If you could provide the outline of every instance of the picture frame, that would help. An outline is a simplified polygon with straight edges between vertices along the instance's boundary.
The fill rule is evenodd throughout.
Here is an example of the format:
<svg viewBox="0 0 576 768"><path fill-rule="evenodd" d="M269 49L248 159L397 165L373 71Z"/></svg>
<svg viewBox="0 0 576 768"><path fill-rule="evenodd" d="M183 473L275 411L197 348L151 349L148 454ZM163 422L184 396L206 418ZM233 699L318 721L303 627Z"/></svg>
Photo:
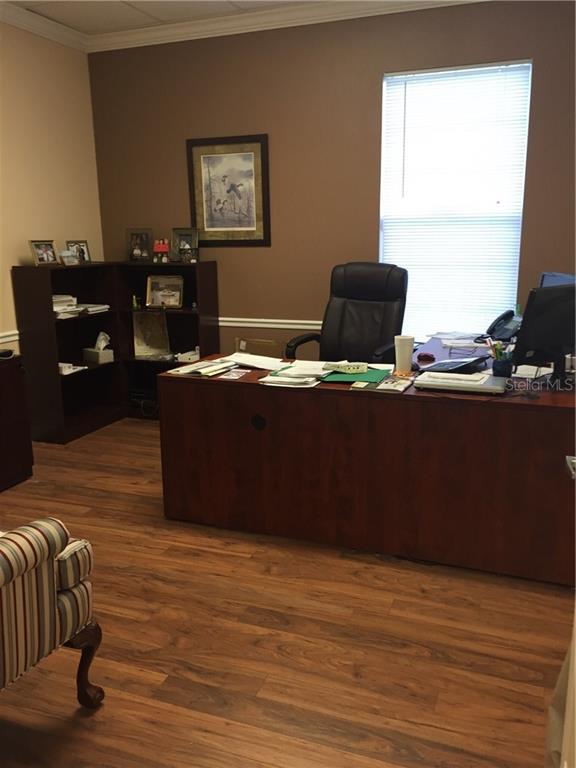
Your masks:
<svg viewBox="0 0 576 768"><path fill-rule="evenodd" d="M59 256L61 263L65 266L72 266L80 264L80 258L78 254L69 250L65 250L60 252Z"/></svg>
<svg viewBox="0 0 576 768"><path fill-rule="evenodd" d="M70 251L78 257L78 261L75 263L87 263L91 262L91 258L87 240L75 239L77 240L66 240L66 250Z"/></svg>
<svg viewBox="0 0 576 768"><path fill-rule="evenodd" d="M153 250L153 237L151 229L139 228L126 229L127 256L129 260L138 261L151 261Z"/></svg>
<svg viewBox="0 0 576 768"><path fill-rule="evenodd" d="M40 266L50 264L55 265L62 264L55 250L54 244L54 240L30 240L29 242L33 257L36 265Z"/></svg>
<svg viewBox="0 0 576 768"><path fill-rule="evenodd" d="M155 308L174 309L181 308L183 304L183 275L162 275L154 274L147 276L146 306L150 308Z"/></svg>
<svg viewBox="0 0 576 768"><path fill-rule="evenodd" d="M269 177L268 162L268 134L253 135L196 139L188 139L186 143L191 217L192 226L199 230L199 247L248 246L271 246L270 226Z"/></svg>
<svg viewBox="0 0 576 768"><path fill-rule="evenodd" d="M169 259L171 262L192 263L199 261L199 250L198 246L199 236L197 228L174 228L172 232L171 247Z"/></svg>

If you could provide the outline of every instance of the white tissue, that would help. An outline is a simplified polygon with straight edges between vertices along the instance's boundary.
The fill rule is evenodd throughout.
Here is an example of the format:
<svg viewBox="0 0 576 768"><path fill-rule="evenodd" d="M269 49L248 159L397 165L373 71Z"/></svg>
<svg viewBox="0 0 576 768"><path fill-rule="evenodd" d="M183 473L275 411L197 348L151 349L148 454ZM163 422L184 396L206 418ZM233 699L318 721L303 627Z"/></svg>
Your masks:
<svg viewBox="0 0 576 768"><path fill-rule="evenodd" d="M107 333L103 331L99 333L94 346L94 349L101 351L105 349L110 343L110 337Z"/></svg>

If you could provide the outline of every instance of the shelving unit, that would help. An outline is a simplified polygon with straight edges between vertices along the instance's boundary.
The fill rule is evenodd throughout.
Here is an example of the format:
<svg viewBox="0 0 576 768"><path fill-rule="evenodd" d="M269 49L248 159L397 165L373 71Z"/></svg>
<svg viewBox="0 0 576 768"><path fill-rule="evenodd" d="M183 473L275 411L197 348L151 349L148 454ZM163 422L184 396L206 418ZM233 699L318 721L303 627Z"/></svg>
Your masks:
<svg viewBox="0 0 576 768"><path fill-rule="evenodd" d="M136 311L165 312L171 353L190 351L199 346L201 356L219 352L217 273L215 262L160 264L144 262L95 262L90 264L69 266L51 265L12 267L12 280L22 359L28 378L29 405L33 440L64 443L128 415L153 415L156 396L156 375L178 364L174 362L136 359L134 355L133 316ZM133 309L133 296L144 304L148 275L179 275L183 276L183 308L162 310ZM93 346L100 330L110 335L115 362L89 365L85 370L63 376L58 372L58 361L84 365L82 349ZM109 311L56 320L51 299L54 294L69 294L77 297L79 302L110 304Z"/></svg>

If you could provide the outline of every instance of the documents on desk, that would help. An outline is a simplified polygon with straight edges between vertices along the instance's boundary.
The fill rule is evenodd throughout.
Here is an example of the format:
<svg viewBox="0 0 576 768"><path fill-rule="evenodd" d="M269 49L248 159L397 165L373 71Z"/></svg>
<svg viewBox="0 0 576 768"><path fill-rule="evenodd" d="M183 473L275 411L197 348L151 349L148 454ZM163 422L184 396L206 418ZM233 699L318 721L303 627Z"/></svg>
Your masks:
<svg viewBox="0 0 576 768"><path fill-rule="evenodd" d="M183 375L214 376L225 372L235 367L235 363L229 362L222 360L205 360L169 370L167 373L178 375Z"/></svg>
<svg viewBox="0 0 576 768"><path fill-rule="evenodd" d="M317 386L320 382L320 379L312 377L292 377L281 375L268 375L260 379L258 383L270 386L297 388L309 388Z"/></svg>
<svg viewBox="0 0 576 768"><path fill-rule="evenodd" d="M529 365L519 365L513 373L511 377L515 378L534 379L553 373L553 367L541 367Z"/></svg>
<svg viewBox="0 0 576 768"><path fill-rule="evenodd" d="M434 389L452 391L474 392L480 394L502 394L506 391L507 379L493 376L489 372L466 374L424 372L415 379L414 383L415 389Z"/></svg>
<svg viewBox="0 0 576 768"><path fill-rule="evenodd" d="M231 362L235 364L250 368L265 370L275 371L281 368L286 367L287 363L281 359L247 353L237 352L221 358L221 361Z"/></svg>

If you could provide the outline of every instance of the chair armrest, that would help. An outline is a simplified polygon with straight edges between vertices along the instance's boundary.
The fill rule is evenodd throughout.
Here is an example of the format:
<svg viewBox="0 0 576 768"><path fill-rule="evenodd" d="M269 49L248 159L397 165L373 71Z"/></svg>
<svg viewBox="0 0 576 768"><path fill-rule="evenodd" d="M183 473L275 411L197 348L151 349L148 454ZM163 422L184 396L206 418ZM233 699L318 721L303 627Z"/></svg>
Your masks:
<svg viewBox="0 0 576 768"><path fill-rule="evenodd" d="M63 524L55 518L46 518L15 529L0 536L0 589L27 572L33 570L42 563L55 558L64 550L69 540L69 532Z"/></svg>
<svg viewBox="0 0 576 768"><path fill-rule="evenodd" d="M286 344L285 357L290 360L296 359L296 351L297 347L310 341L320 342L321 337L319 333L308 333L293 338Z"/></svg>
<svg viewBox="0 0 576 768"><path fill-rule="evenodd" d="M83 539L81 540L72 540L60 554L56 557L57 590L70 590L89 576L92 568L93 558L93 552L92 547L89 541Z"/></svg>
<svg viewBox="0 0 576 768"><path fill-rule="evenodd" d="M395 363L395 346L394 342L392 342L381 346L374 350L372 362L379 363Z"/></svg>

